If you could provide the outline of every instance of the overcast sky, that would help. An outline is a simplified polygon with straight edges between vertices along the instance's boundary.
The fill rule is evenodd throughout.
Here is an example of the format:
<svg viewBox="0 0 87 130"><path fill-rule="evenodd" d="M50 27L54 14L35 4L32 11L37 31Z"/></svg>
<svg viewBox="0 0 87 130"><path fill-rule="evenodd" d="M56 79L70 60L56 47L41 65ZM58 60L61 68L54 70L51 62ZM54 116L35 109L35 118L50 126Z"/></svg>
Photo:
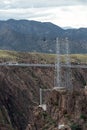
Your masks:
<svg viewBox="0 0 87 130"><path fill-rule="evenodd" d="M51 22L62 27L66 27L68 26L77 28L80 27L87 27L87 0L0 0L0 20L5 20L14 18L15 19L24 19L40 21L45 22Z"/></svg>

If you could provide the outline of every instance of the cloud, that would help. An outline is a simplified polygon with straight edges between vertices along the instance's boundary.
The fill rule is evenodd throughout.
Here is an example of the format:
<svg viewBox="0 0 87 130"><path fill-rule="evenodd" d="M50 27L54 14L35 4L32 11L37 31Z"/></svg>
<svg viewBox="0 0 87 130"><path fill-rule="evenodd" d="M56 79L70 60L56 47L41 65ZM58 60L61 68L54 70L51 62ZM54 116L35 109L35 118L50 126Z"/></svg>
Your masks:
<svg viewBox="0 0 87 130"><path fill-rule="evenodd" d="M0 9L5 9L12 8L15 2L14 0L2 0L4 1L0 1Z"/></svg>
<svg viewBox="0 0 87 130"><path fill-rule="evenodd" d="M87 18L87 0L55 0L51 1L53 0L0 0L0 19L4 20L12 18L17 19L22 19L35 20L45 22L53 22L53 23L58 25L62 27L63 26L82 27L87 27L87 22L86 24Z"/></svg>
<svg viewBox="0 0 87 130"><path fill-rule="evenodd" d="M82 27L87 27L87 16L86 18L87 14L87 6L67 6L69 7L64 6L60 7L62 6L58 7L51 7L35 8L23 8L11 9L5 10L7 9L1 9L0 12L0 19L6 19L4 20L12 18L17 19L24 19L33 20L45 22L51 22L62 27L66 26L77 27L75 28Z"/></svg>
<svg viewBox="0 0 87 130"><path fill-rule="evenodd" d="M3 9L10 8L31 8L32 7L36 8L47 7L51 7L66 6L81 5L86 5L87 4L87 0L82 1L84 0L0 0L0 8L5 8Z"/></svg>

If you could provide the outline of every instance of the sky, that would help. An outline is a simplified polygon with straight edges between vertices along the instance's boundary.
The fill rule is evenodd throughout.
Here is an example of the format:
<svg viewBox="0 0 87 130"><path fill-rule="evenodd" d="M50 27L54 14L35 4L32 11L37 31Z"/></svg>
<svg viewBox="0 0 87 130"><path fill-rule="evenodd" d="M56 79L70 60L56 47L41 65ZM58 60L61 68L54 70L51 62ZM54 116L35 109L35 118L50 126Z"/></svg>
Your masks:
<svg viewBox="0 0 87 130"><path fill-rule="evenodd" d="M0 20L15 19L19 20L20 19L34 20L44 22L51 22L61 27L72 27L74 28L87 27L87 0L0 0Z"/></svg>

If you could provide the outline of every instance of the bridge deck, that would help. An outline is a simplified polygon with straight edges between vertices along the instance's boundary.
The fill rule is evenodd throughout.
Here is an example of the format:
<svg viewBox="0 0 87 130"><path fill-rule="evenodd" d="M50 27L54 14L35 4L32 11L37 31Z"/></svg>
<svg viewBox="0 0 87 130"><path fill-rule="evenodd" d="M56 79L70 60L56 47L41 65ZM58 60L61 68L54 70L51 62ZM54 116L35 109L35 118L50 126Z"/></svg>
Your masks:
<svg viewBox="0 0 87 130"><path fill-rule="evenodd" d="M22 63L18 63L14 64L10 63L6 64L7 63L0 63L0 66L12 66L25 67L54 67L58 65L52 64L34 64ZM87 64L85 65L81 65L75 64L77 65L72 65L60 64L61 67L65 67L76 68L87 68Z"/></svg>

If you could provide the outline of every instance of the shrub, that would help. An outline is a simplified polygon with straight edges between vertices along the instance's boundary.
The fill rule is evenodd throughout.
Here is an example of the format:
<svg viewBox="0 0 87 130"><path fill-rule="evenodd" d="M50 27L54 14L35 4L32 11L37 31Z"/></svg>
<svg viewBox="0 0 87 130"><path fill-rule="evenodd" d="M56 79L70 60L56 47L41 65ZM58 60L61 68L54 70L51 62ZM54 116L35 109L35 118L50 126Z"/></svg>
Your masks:
<svg viewBox="0 0 87 130"><path fill-rule="evenodd" d="M82 114L80 115L80 119L86 120L86 115Z"/></svg>
<svg viewBox="0 0 87 130"><path fill-rule="evenodd" d="M71 130L82 130L78 124L73 124L70 126Z"/></svg>

